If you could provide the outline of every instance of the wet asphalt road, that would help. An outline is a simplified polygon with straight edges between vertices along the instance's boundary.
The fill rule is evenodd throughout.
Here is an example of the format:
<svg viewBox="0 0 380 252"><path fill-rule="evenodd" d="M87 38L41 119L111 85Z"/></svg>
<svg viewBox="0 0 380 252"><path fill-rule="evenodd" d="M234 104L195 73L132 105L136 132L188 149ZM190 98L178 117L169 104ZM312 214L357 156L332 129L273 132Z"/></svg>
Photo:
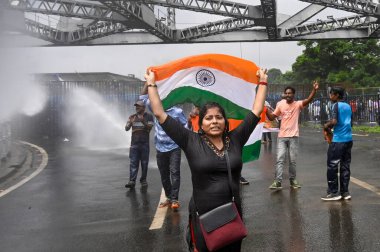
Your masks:
<svg viewBox="0 0 380 252"><path fill-rule="evenodd" d="M182 206L178 212L167 211L162 228L154 230L149 230L158 205L161 192L161 185L155 159L155 150L152 148L148 174L149 187L143 189L138 183L134 191L123 188L128 178L129 169L128 150L124 149L101 151L92 151L72 146L70 142L61 142L54 144L46 142L33 142L44 148L49 155L48 165L41 173L19 188L0 198L0 252L15 251L186 251L185 230L187 223L187 203L191 194L190 173L184 157L182 161L182 181L180 195ZM243 251L380 251L380 165L380 135L355 136L352 160L352 177L368 184L358 185L352 182L350 186L352 201L323 202L319 199L326 192L326 157L327 145L323 141L321 132L311 129L302 129L301 134L299 156L297 164L297 177L303 186L300 190L289 189L286 169L282 191L271 191L267 188L273 180L275 153L275 143L262 145L260 160L244 165L243 176L252 183L242 187L244 218L250 235L243 241Z"/></svg>

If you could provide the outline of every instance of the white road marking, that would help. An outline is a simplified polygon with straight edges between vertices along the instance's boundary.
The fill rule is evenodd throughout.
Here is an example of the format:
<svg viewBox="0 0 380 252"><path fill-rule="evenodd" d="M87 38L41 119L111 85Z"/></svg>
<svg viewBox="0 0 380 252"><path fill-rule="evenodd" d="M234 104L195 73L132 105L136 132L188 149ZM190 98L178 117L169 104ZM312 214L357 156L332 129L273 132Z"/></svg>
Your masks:
<svg viewBox="0 0 380 252"><path fill-rule="evenodd" d="M351 135L356 136L361 136L366 137L370 135L368 134L356 134L354 133Z"/></svg>
<svg viewBox="0 0 380 252"><path fill-rule="evenodd" d="M162 191L159 203L154 217L150 227L149 226L149 230L151 230L160 229L162 226L165 219L168 207L159 208L160 203L165 201L166 199L166 198L164 190L163 188Z"/></svg>
<svg viewBox="0 0 380 252"><path fill-rule="evenodd" d="M376 187L369 184L365 182L360 180L353 177L350 178L351 182L352 182L362 187L375 193L380 196L380 190L376 188Z"/></svg>
<svg viewBox="0 0 380 252"><path fill-rule="evenodd" d="M0 198L5 195L21 186L25 183L27 182L37 175L47 166L48 160L48 155L46 151L42 148L38 146L27 142L21 141L19 141L23 144L25 144L37 149L41 154L42 156L42 161L39 167L31 174L20 181L16 184L0 192Z"/></svg>

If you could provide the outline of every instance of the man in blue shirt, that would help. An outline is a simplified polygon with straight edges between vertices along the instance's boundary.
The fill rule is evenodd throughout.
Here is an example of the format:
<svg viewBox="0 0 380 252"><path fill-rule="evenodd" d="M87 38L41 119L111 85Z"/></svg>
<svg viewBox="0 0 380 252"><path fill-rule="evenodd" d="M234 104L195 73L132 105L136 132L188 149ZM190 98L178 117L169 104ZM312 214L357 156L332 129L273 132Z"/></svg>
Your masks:
<svg viewBox="0 0 380 252"><path fill-rule="evenodd" d="M333 136L331 144L329 146L327 154L327 180L328 184L327 195L321 198L323 201L331 201L343 199L348 200L352 198L348 190L350 179L351 150L353 145L352 132L352 111L350 105L342 101L344 94L344 88L336 87L330 90L330 99L333 103L331 109L331 118L324 126L324 130L328 132L333 132ZM338 167L340 163L340 191L339 193L338 174Z"/></svg>
<svg viewBox="0 0 380 252"><path fill-rule="evenodd" d="M158 168L160 172L162 184L166 195L166 201L160 203L160 207L165 207L169 206L176 211L180 206L178 199L180 184L180 172L181 154L181 150L177 144L166 134L155 117L154 116L155 140L155 144L157 152L156 156ZM174 119L180 122L185 127L187 127L187 120L181 108L174 106L164 111ZM151 110L147 92L147 83L145 83L140 97Z"/></svg>

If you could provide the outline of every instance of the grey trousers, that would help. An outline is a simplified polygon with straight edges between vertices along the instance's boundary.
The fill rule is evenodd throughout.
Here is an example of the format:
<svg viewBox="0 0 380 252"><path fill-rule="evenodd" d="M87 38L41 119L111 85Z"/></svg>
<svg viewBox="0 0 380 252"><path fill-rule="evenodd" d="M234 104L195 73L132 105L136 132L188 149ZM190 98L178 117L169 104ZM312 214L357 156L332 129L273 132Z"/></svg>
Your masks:
<svg viewBox="0 0 380 252"><path fill-rule="evenodd" d="M283 172L286 160L287 160L287 155L289 152L289 179L291 180L296 178L296 162L298 151L298 143L299 141L298 137L283 137L277 139L277 157L275 175L275 180L279 182L282 182L283 176Z"/></svg>

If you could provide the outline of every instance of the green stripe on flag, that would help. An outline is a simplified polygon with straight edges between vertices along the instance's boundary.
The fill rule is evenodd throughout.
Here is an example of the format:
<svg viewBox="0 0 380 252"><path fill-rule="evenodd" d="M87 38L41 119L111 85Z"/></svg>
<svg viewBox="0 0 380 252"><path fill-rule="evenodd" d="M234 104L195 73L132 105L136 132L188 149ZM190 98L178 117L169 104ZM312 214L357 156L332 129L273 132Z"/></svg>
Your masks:
<svg viewBox="0 0 380 252"><path fill-rule="evenodd" d="M240 120L244 119L247 114L250 110L247 109L240 106L221 96L216 94L209 91L203 90L196 88L187 86L183 87L177 88L171 91L168 96L163 99L162 102L164 109L166 109L178 104L191 103L200 106L210 101L219 103L225 110L227 117L233 119L240 119Z"/></svg>
<svg viewBox="0 0 380 252"><path fill-rule="evenodd" d="M261 146L261 140L259 140L252 144L247 146L244 146L242 154L242 159L243 163L256 160L259 158Z"/></svg>

